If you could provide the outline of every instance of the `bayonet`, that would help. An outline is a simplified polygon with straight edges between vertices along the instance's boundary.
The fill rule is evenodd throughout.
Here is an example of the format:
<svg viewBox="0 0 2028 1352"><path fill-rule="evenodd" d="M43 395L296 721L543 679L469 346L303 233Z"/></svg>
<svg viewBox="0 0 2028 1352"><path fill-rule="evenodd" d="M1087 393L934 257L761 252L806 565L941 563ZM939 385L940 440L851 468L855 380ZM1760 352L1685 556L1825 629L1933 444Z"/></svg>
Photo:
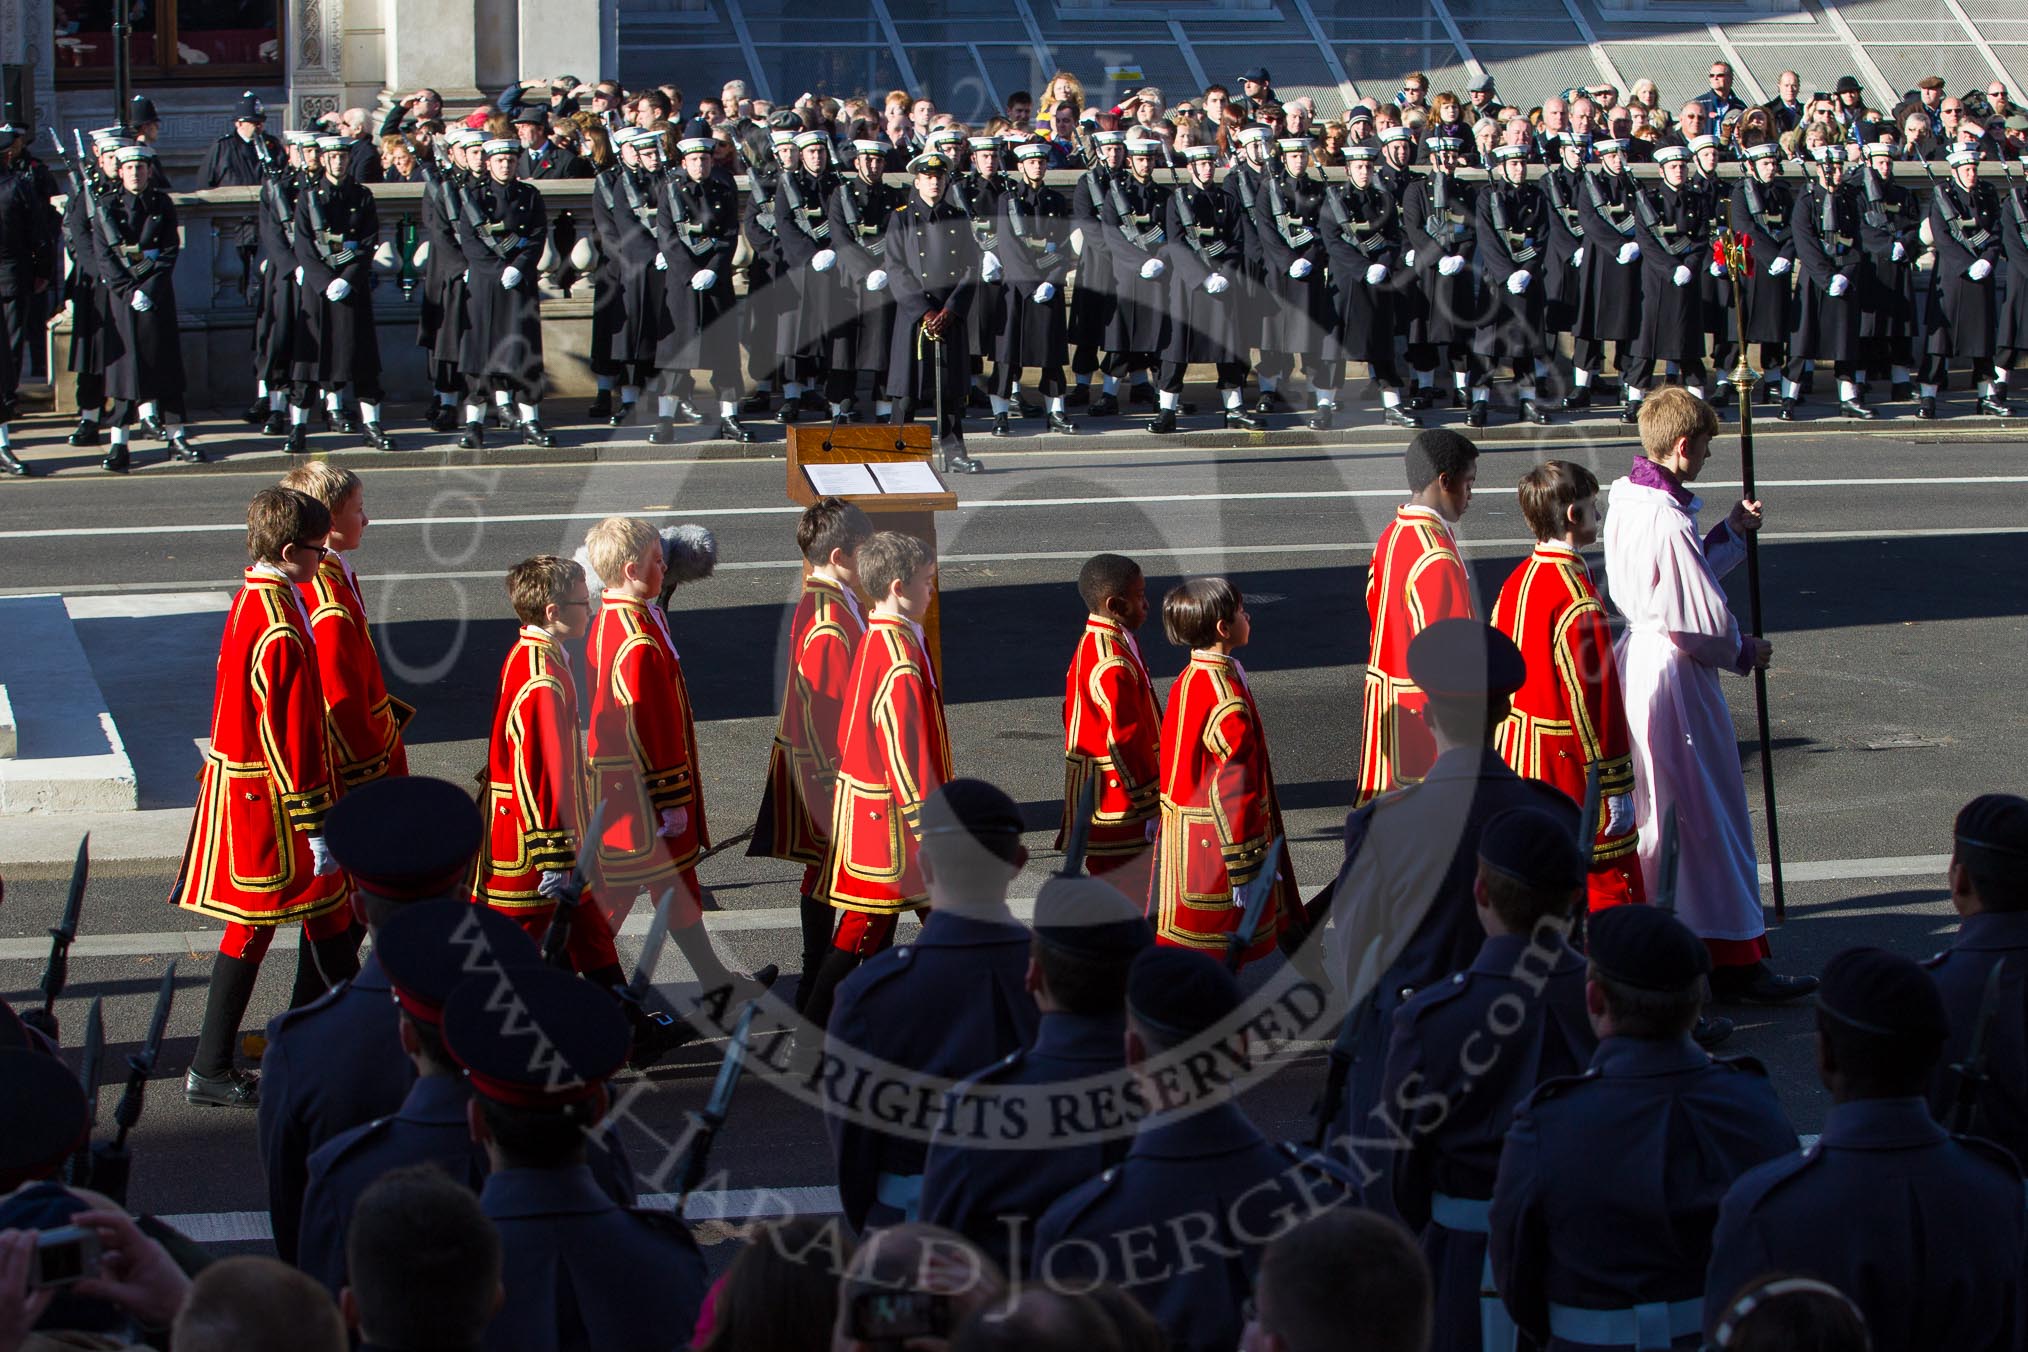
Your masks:
<svg viewBox="0 0 2028 1352"><path fill-rule="evenodd" d="M1661 910L1673 913L1676 909L1680 852L1677 807L1672 803L1665 812L1662 825L1658 875L1658 893L1654 904Z"/></svg>
<svg viewBox="0 0 2028 1352"><path fill-rule="evenodd" d="M82 903L89 878L89 831L82 839L76 853L65 905L59 925L49 929L51 947L40 984L43 1000L41 1010L28 1010L23 1016L23 1021L53 1039L58 1036L55 1006L67 983L69 949L76 936Z"/></svg>
<svg viewBox="0 0 2028 1352"><path fill-rule="evenodd" d="M1225 959L1227 969L1237 973L1247 951L1255 941L1267 903L1275 888L1283 843L1282 837L1278 836L1271 840L1261 869L1255 877L1234 892L1233 899L1242 908L1239 923L1229 937Z"/></svg>
<svg viewBox="0 0 2028 1352"><path fill-rule="evenodd" d="M91 1174L93 1188L124 1206L131 1161L127 1145L128 1136L141 1117L146 1084L157 1065L173 1002L177 964L172 960L161 980L147 1035L140 1049L127 1058L128 1080L114 1112L115 1136L111 1141L93 1144Z"/></svg>
<svg viewBox="0 0 2028 1352"><path fill-rule="evenodd" d="M1062 867L1058 871L1059 877L1075 877L1083 872L1096 806L1096 775L1087 775L1080 787L1065 848Z"/></svg>
<svg viewBox="0 0 2028 1352"><path fill-rule="evenodd" d="M554 966L569 967L567 947L576 912L590 884L588 859L598 847L606 814L606 802L602 799L594 808L586 830L580 835L578 848L571 872L571 882L567 894L558 898L541 946L544 960Z"/></svg>
<svg viewBox="0 0 2028 1352"><path fill-rule="evenodd" d="M689 1195L703 1180L715 1137L726 1120L733 1097L742 1076L753 1023L760 1009L759 1000L746 1003L735 1025L709 1097L702 1109L689 1113L690 1145L678 1175L675 1204L679 1215Z"/></svg>
<svg viewBox="0 0 2028 1352"><path fill-rule="evenodd" d="M79 1077L88 1107L88 1128L86 1140L72 1157L68 1169L68 1181L72 1186L91 1187L92 1154L89 1134L96 1130L99 1094L104 1048L103 998L95 997L89 1008Z"/></svg>

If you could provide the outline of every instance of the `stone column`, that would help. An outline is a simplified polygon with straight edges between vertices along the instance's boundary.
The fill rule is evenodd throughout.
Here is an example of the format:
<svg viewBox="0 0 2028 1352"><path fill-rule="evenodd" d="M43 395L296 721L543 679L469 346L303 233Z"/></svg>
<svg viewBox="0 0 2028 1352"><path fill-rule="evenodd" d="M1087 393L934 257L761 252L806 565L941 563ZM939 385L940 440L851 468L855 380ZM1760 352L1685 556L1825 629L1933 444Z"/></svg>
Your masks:
<svg viewBox="0 0 2028 1352"><path fill-rule="evenodd" d="M522 78L552 77L563 73L594 83L602 77L600 44L602 20L600 0L520 0L518 7L520 71Z"/></svg>
<svg viewBox="0 0 2028 1352"><path fill-rule="evenodd" d="M473 104L484 96L475 71L475 36L479 30L476 0L384 0L387 85L399 98L425 86L442 92L447 107Z"/></svg>
<svg viewBox="0 0 2028 1352"><path fill-rule="evenodd" d="M23 75L23 112L37 130L52 125L56 110L53 82L54 49L49 0L0 0L0 62L20 67Z"/></svg>
<svg viewBox="0 0 2028 1352"><path fill-rule="evenodd" d="M285 126L301 127L322 114L342 111L346 104L343 74L344 0L288 0L290 11L287 36L287 78L289 105Z"/></svg>

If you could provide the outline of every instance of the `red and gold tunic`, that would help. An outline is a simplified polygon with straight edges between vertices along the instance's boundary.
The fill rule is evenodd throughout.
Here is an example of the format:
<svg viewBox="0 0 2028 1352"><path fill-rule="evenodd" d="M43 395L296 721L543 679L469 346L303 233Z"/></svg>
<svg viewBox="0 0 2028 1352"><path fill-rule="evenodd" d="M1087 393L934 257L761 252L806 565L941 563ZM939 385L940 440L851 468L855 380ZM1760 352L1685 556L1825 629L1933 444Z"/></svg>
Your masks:
<svg viewBox="0 0 2028 1352"><path fill-rule="evenodd" d="M485 801L486 835L473 900L492 906L539 931L554 903L537 892L542 872L571 870L576 862L578 833L585 818L583 752L575 680L561 643L539 627L523 626L503 665L489 745L488 782Z"/></svg>
<svg viewBox="0 0 2028 1352"><path fill-rule="evenodd" d="M297 587L309 615L325 702L328 741L342 784L349 789L387 775L406 775L407 769L403 732L414 711L411 705L388 695L355 576L343 556L335 552L325 555L314 579Z"/></svg>
<svg viewBox="0 0 2028 1352"><path fill-rule="evenodd" d="M1242 916L1232 892L1255 879L1263 868L1275 868L1280 876L1244 961L1251 962L1272 951L1283 928L1303 924L1298 890L1288 853L1263 726L1240 664L1232 656L1198 650L1172 686L1161 735L1159 860L1153 898L1158 943L1222 951ZM1284 842L1277 860L1268 859L1269 846L1278 837Z"/></svg>
<svg viewBox="0 0 2028 1352"><path fill-rule="evenodd" d="M948 736L941 699L917 626L897 615L874 613L856 651L838 732L839 763L832 815L829 901L843 910L890 915L925 904L927 896L917 863L923 801L952 776Z"/></svg>
<svg viewBox="0 0 2028 1352"><path fill-rule="evenodd" d="M1547 782L1583 804L1589 767L1596 764L1600 779L1601 811L1589 882L1590 909L1646 900L1636 857L1638 831L1608 837L1604 800L1633 792L1629 733L1610 629L1586 564L1575 548L1560 542L1545 542L1507 579L1495 606L1491 623L1514 641L1526 661L1526 680L1512 700L1512 712L1497 732L1496 747L1517 774Z"/></svg>
<svg viewBox="0 0 2028 1352"><path fill-rule="evenodd" d="M342 872L316 877L308 837L317 834L338 790L326 737L325 706L308 620L292 583L272 568L250 567L227 619L217 665L213 719L190 836L173 903L224 920L260 927L320 917L347 903L348 885Z"/></svg>
<svg viewBox="0 0 2028 1352"><path fill-rule="evenodd" d="M615 930L641 888L657 898L673 883L677 883L673 925L694 924L702 911L693 866L710 842L698 774L695 725L682 668L659 605L609 590L605 591L586 646L592 676L588 746L592 801L604 805L594 862L599 890ZM688 814L680 830L666 837L660 834L661 813L678 809Z"/></svg>
<svg viewBox="0 0 2028 1352"><path fill-rule="evenodd" d="M806 579L791 622L786 685L762 800L747 855L805 863L803 894L821 898L826 880L823 866L830 834L833 790L839 758L839 728L855 654L866 628L856 601L839 582L813 574Z"/></svg>
<svg viewBox="0 0 2028 1352"><path fill-rule="evenodd" d="M1136 644L1115 620L1090 614L1066 676L1063 710L1066 760L1063 816L1055 846L1066 848L1074 811L1087 780L1096 779L1095 809L1087 853L1088 870L1095 876L1119 870L1148 853L1147 824L1157 817L1161 766L1161 708Z"/></svg>
<svg viewBox="0 0 2028 1352"><path fill-rule="evenodd" d="M1371 633L1371 649L1364 684L1363 735L1357 805L1404 784L1421 782L1435 758L1434 743L1421 715L1427 699L1407 674L1407 649L1421 630L1444 619L1476 616L1470 582L1447 521L1433 508L1412 503L1403 505L1377 542L1367 578L1366 597Z"/></svg>

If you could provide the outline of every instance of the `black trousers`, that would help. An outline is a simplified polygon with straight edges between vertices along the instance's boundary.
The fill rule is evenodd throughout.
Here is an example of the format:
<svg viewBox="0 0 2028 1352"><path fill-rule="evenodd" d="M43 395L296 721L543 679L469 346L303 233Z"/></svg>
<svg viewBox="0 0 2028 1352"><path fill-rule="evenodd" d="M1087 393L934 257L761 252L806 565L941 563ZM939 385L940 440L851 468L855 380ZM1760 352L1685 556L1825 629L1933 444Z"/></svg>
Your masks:
<svg viewBox="0 0 2028 1352"><path fill-rule="evenodd" d="M1645 393L1652 388L1655 362L1653 358L1643 354L1636 353L1622 366L1629 388ZM1705 385L1705 367L1702 358L1683 359L1679 364L1682 383L1687 386L1693 385L1701 387Z"/></svg>
<svg viewBox="0 0 2028 1352"><path fill-rule="evenodd" d="M1597 374L1605 370L1605 358L1606 340L1589 338L1574 338L1573 343L1573 368L1585 370ZM1613 368L1624 375L1627 368L1629 343L1613 343L1614 355Z"/></svg>
<svg viewBox="0 0 2028 1352"><path fill-rule="evenodd" d="M1249 366L1243 361L1216 362L1217 387L1221 390L1243 389ZM1163 392L1175 394L1182 390L1187 364L1171 360L1165 360L1159 365L1158 388Z"/></svg>

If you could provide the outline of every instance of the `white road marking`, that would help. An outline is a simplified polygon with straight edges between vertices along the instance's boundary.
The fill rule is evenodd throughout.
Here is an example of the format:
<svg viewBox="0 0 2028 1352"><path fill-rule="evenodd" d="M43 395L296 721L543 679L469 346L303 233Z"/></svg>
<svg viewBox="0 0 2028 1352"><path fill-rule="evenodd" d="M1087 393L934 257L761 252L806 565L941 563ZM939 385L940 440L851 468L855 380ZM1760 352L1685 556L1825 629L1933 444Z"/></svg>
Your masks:
<svg viewBox="0 0 2028 1352"><path fill-rule="evenodd" d="M1076 497L976 499L958 502L957 512L1067 507L1118 507L1261 501L1326 501L1356 499L1400 499L1405 495L1399 487L1349 489L1187 493ZM1757 490L1779 489L1908 488L2028 484L2028 476L1943 476L1834 479L1764 479L1757 482ZM375 518L376 529L560 523L603 520L609 512L573 512ZM93 538L244 532L244 522L161 524L93 527L89 533ZM642 510L641 516L663 518L706 519L798 515L802 509L794 505ZM0 539L32 539L74 536L82 533L75 527L0 530ZM1697 485L1707 493L1741 487L1737 482L1716 481Z"/></svg>
<svg viewBox="0 0 2028 1352"><path fill-rule="evenodd" d="M1785 880L1792 884L1917 877L1941 878L1949 859L1945 854L1789 862L1785 867ZM210 928L174 931L80 934L71 947L72 957L205 956L215 948L217 931ZM707 927L722 933L788 931L799 928L799 911L792 905L708 911ZM41 961L48 953L47 937L0 939L0 961ZM651 913L645 905L636 906L622 927L621 935L638 939L645 935ZM1034 897L1016 897L1009 900L1009 908L1018 919L1032 919ZM282 949L297 945L300 929L286 926L275 935L274 944ZM1846 915L1842 910L1826 909L1825 917ZM1769 870L1761 867L1762 882L1769 880ZM794 880L785 880L782 885L786 891Z"/></svg>

